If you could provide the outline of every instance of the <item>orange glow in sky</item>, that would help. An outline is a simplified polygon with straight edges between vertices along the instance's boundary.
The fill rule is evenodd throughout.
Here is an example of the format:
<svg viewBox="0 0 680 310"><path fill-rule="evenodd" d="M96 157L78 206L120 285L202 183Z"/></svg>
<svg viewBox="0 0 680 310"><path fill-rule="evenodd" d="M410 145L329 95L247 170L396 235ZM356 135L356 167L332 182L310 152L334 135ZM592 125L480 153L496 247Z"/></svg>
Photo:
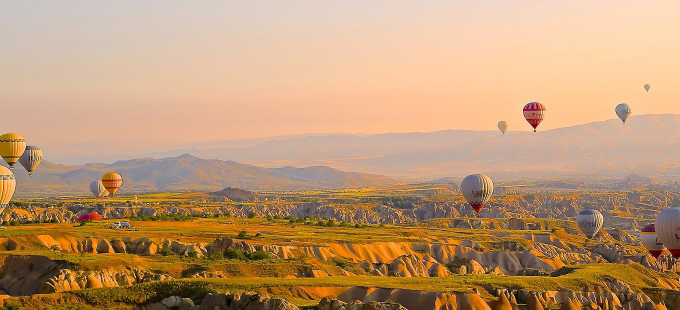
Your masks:
<svg viewBox="0 0 680 310"><path fill-rule="evenodd" d="M620 102L630 103L634 114L680 113L680 1L304 1L185 1L43 2L34 5L23 1L6 2L0 12L0 104L2 111L0 132L22 132L33 144L92 145L92 141L107 142L100 151L121 153L148 145L236 139L300 133L369 133L430 131L449 129L495 130L498 120L507 120L511 130L532 130L522 117L522 108L528 101L541 101L548 108L541 130L615 118L614 107ZM653 86L648 94L642 88L646 82Z"/></svg>

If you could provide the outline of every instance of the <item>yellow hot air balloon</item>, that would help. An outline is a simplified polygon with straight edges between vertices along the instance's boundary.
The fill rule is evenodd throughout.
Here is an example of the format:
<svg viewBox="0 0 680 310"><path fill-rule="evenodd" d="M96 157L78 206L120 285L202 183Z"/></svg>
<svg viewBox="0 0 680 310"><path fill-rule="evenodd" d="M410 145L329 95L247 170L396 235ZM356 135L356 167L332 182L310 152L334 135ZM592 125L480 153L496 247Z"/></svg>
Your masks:
<svg viewBox="0 0 680 310"><path fill-rule="evenodd" d="M0 155L9 165L11 170L19 159L23 154L25 150L26 146L26 142L23 136L19 134L15 133L8 133L0 136Z"/></svg>
<svg viewBox="0 0 680 310"><path fill-rule="evenodd" d="M16 185L16 181L13 172L5 166L0 166L0 207L3 208L7 206L11 199L15 191Z"/></svg>
<svg viewBox="0 0 680 310"><path fill-rule="evenodd" d="M113 196L118 190L121 187L123 179L122 179L121 175L115 172L111 172L103 176L102 180L102 184L103 184L105 189Z"/></svg>

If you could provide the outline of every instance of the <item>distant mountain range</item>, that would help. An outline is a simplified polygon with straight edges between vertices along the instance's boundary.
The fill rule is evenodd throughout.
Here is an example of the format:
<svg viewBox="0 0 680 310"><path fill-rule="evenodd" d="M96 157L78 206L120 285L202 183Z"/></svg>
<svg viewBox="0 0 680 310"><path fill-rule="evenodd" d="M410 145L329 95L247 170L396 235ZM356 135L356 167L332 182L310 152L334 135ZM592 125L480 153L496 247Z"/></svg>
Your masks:
<svg viewBox="0 0 680 310"><path fill-rule="evenodd" d="M183 149L144 155L149 157L160 158L188 153L201 158L214 158L222 160L231 160L266 167L295 166L327 166L342 170L385 175L401 180L425 181L449 177L460 178L471 173L486 173L495 178L516 179L573 176L604 178L625 176L631 173L655 177L674 177L680 174L680 114L631 116L625 125L617 119L551 130L534 132L507 132L504 136L497 131L467 131L453 130L425 133L396 133L372 135L318 135L277 139L239 147L222 147L210 149ZM525 124L510 124L518 127Z"/></svg>
<svg viewBox="0 0 680 310"><path fill-rule="evenodd" d="M193 188L198 185L216 189L228 186L243 187L252 189L329 187L389 183L397 181L376 175L385 175L397 180L412 182L423 182L441 179L456 183L468 173L486 173L496 180L574 179L583 181L594 180L601 181L618 180L632 173L658 180L680 178L680 114L631 116L625 125L616 119L557 129L535 132L508 132L504 135L497 131L470 131L452 130L424 133L393 133L373 135L358 135L342 134L277 137L236 143L218 142L215 148L199 149L181 149L142 155L153 159L127 160L108 165L92 164L81 166L58 166L59 179L68 184L82 183L105 170L128 169L139 189ZM374 175L349 174L333 169L369 173ZM314 168L273 168L284 166L309 167ZM194 165L203 167L195 171L187 167ZM197 158L214 158L218 161L201 160ZM46 164L40 171L53 169ZM527 124L510 124L515 128ZM186 153L196 157L177 156ZM325 178L330 173L333 177Z"/></svg>
<svg viewBox="0 0 680 310"><path fill-rule="evenodd" d="M176 157L157 159L147 158L121 161L110 164L89 164L78 166L59 165L49 162L43 162L31 178L20 166L15 169L18 185L16 195L42 193L89 193L89 183L100 178L105 172L116 171L124 177L123 187L120 193L177 190L218 190L228 187L234 187L257 190L323 189L328 188L386 186L404 184L393 179L378 175L347 172L331 168L319 166L304 168L285 167L281 168L264 168L230 161L206 160L186 154Z"/></svg>

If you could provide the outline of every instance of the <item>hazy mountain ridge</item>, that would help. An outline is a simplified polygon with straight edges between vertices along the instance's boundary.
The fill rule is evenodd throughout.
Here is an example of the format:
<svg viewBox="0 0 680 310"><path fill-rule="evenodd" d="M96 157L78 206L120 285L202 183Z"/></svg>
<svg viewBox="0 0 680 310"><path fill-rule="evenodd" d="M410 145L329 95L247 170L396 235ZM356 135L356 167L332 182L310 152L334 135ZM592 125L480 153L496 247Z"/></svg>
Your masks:
<svg viewBox="0 0 680 310"><path fill-rule="evenodd" d="M449 130L426 133L395 133L366 136L352 135L335 135L298 137L264 142L254 146L221 148L188 151L194 156L237 161L267 167L288 165L299 166L322 165L339 169L392 176L399 179L420 180L429 180L452 176L459 177L472 173L486 173L504 179L537 178L569 175L598 174L608 177L622 177L634 172L649 176L670 175L680 174L680 115L674 114L632 116L625 125L616 119L544 131L540 130L536 133L510 131L503 135L496 131L477 131ZM527 124L510 124L518 127ZM172 155L178 150L166 152Z"/></svg>
<svg viewBox="0 0 680 310"><path fill-rule="evenodd" d="M90 164L79 166L67 166L44 162L35 173L33 177L29 177L20 169L15 170L18 182L18 194L34 192L47 192L52 191L61 192L84 193L89 190L89 183L100 178L106 172L115 171L121 174L125 179L122 192L129 191L137 192L146 191L179 190L218 190L227 187L235 187L259 190L307 189L382 186L398 185L400 182L383 176L342 171L326 167L296 168L292 167L276 168L264 168L230 161L206 160L186 154L181 156L161 159L152 159L148 158L120 161L108 165L100 164Z"/></svg>

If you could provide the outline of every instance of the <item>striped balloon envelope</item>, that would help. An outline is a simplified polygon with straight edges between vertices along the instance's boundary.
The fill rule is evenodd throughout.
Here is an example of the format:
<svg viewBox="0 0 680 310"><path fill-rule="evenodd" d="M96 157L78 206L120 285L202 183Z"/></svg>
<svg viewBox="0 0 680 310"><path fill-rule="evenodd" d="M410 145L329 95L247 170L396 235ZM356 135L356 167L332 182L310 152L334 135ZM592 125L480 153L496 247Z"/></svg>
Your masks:
<svg viewBox="0 0 680 310"><path fill-rule="evenodd" d="M4 166L0 166L0 207L5 208L10 201L15 191L16 187L16 182L14 174L11 170Z"/></svg>
<svg viewBox="0 0 680 310"><path fill-rule="evenodd" d="M488 176L480 174L473 174L464 178L460 186L461 193L475 211L475 212L479 213L491 196L493 192L493 181Z"/></svg>
<svg viewBox="0 0 680 310"><path fill-rule="evenodd" d="M640 235L640 240L645 248L649 251L651 255L657 258L661 255L665 247L658 237L655 228L655 224L649 224L642 229Z"/></svg>
<svg viewBox="0 0 680 310"><path fill-rule="evenodd" d="M546 110L545 106L540 103L536 102L529 102L523 109L523 113L525 118L530 125L534 128L534 132L536 132L536 129L541 122L544 118L544 115Z"/></svg>
<svg viewBox="0 0 680 310"><path fill-rule="evenodd" d="M23 136L19 134L15 133L8 133L0 136L0 155L9 165L11 170L18 160L23 154L26 148L26 142Z"/></svg>
<svg viewBox="0 0 680 310"><path fill-rule="evenodd" d="M655 223L655 230L659 239L672 255L674 258L680 258L680 209L676 208L668 208L663 210L657 215Z"/></svg>
<svg viewBox="0 0 680 310"><path fill-rule="evenodd" d="M108 196L108 192L104 186L103 185L102 181L92 181L90 185L90 190L97 199Z"/></svg>
<svg viewBox="0 0 680 310"><path fill-rule="evenodd" d="M120 174L119 174L115 172L105 174L102 179L102 183L105 189L113 196L119 190L122 185L123 180Z"/></svg>
<svg viewBox="0 0 680 310"><path fill-rule="evenodd" d="M603 215L599 211L595 210L591 210L587 209L582 211L577 215L576 220L578 226L585 236L591 239L596 235L603 225L604 221Z"/></svg>
<svg viewBox="0 0 680 310"><path fill-rule="evenodd" d="M20 158L19 161L22 165L28 172L30 177L32 176L32 172L36 169L41 162L43 157L43 153L38 147L32 146L27 146L23 154Z"/></svg>

